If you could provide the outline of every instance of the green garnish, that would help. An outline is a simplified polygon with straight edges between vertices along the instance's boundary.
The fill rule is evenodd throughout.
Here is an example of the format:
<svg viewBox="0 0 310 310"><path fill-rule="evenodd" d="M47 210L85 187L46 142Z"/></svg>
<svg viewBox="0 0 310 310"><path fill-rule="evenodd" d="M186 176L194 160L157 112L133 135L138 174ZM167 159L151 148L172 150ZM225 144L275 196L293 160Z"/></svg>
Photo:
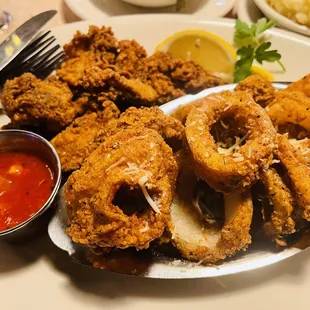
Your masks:
<svg viewBox="0 0 310 310"><path fill-rule="evenodd" d="M250 26L245 23L238 20L236 21L234 37L234 43L240 48L237 50L238 60L235 65L234 78L234 82L239 82L243 80L247 77L251 75L251 68L254 61L255 60L261 64L265 61L270 62L277 62L281 67L284 72L285 68L280 60L281 56L277 50L270 50L271 42L265 42L265 38L262 34L267 30L275 26L277 22L273 21L269 21L265 18L262 18L257 21L257 23Z"/></svg>

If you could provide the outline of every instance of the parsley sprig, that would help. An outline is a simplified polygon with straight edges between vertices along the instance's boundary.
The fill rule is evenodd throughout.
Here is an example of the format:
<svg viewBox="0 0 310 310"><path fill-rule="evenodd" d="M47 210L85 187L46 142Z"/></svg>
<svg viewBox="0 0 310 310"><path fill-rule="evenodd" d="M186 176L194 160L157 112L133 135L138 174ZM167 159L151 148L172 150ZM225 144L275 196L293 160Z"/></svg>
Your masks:
<svg viewBox="0 0 310 310"><path fill-rule="evenodd" d="M275 26L276 22L270 20L269 22L266 18L262 18L257 21L257 23L250 26L245 23L238 20L236 21L234 39L234 43L240 48L237 50L238 60L235 65L234 78L234 82L239 82L251 75L251 68L254 61L255 60L261 64L265 61L270 62L277 62L281 67L284 72L285 68L280 60L281 56L277 50L270 50L271 42L265 42L265 37L262 35L265 31Z"/></svg>

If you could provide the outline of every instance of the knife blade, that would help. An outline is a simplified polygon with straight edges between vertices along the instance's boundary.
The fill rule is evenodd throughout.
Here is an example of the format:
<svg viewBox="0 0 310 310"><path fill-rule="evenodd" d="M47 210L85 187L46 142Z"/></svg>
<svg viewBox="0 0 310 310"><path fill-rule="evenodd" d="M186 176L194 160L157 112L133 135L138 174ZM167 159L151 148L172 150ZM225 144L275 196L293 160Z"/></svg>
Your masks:
<svg viewBox="0 0 310 310"><path fill-rule="evenodd" d="M0 44L0 71L22 51L34 38L38 33L41 28L58 12L55 10L50 10L41 13L33 17L27 21L11 34L4 42Z"/></svg>

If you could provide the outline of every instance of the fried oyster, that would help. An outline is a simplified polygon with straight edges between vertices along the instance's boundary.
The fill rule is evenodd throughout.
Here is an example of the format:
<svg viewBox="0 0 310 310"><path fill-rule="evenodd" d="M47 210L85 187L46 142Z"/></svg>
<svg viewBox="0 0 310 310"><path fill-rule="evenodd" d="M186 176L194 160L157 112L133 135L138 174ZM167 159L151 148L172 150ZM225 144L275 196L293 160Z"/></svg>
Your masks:
<svg viewBox="0 0 310 310"><path fill-rule="evenodd" d="M170 116L164 114L158 107L144 108L139 108L131 107L119 116L119 109L111 102L107 100L104 104L104 110L99 112L92 112L76 119L70 126L53 138L51 142L58 152L62 165L63 172L78 170L82 164L91 153L103 142L110 137L125 129L134 128L140 129L144 127L157 131L172 148L177 149L181 147L184 134L184 127L179 121Z"/></svg>
<svg viewBox="0 0 310 310"><path fill-rule="evenodd" d="M57 71L59 78L67 83L70 87L80 89L97 97L99 102L107 100L112 100L123 106L126 102L136 106L147 105L159 105L188 93L195 93L206 88L223 84L223 81L193 62L174 58L168 53L158 52L148 57L145 49L134 40L117 40L111 28L91 26L87 34L77 32L72 41L63 48L68 58Z"/></svg>
<svg viewBox="0 0 310 310"><path fill-rule="evenodd" d="M74 122L63 131L54 137L51 141L52 144L55 148L60 158L63 172L68 172L76 170L80 168L86 158L97 148L98 144L95 143L101 130L108 126L109 122L118 117L120 112L114 103L110 101L103 102L104 111L92 112L75 119Z"/></svg>
<svg viewBox="0 0 310 310"><path fill-rule="evenodd" d="M83 111L83 107L79 103L72 100L73 96L69 87L64 83L53 77L45 81L40 80L30 73L26 73L18 77L7 81L4 86L1 96L1 101L5 112L14 124L22 126L33 126L42 127L52 132L57 132L70 124Z"/></svg>

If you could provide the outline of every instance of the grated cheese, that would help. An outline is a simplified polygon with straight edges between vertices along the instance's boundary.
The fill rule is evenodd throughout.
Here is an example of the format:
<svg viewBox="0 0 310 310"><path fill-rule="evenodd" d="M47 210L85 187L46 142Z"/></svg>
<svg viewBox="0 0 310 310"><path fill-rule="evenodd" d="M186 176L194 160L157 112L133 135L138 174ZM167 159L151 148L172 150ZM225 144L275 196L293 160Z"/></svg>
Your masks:
<svg viewBox="0 0 310 310"><path fill-rule="evenodd" d="M237 157L232 159L234 160L232 161L239 162L244 161L244 157Z"/></svg>
<svg viewBox="0 0 310 310"><path fill-rule="evenodd" d="M125 157L121 157L119 160L114 163L109 167L106 169L107 174L111 169L112 169L118 166L123 163L126 159Z"/></svg>
<svg viewBox="0 0 310 310"><path fill-rule="evenodd" d="M142 136L135 136L131 138L126 142L128 142L132 140L139 140L146 139L150 136L149 135L146 135Z"/></svg>
<svg viewBox="0 0 310 310"><path fill-rule="evenodd" d="M229 127L230 126L226 124L221 120L220 122L222 126L224 129L228 129Z"/></svg>
<svg viewBox="0 0 310 310"><path fill-rule="evenodd" d="M250 147L248 150L248 158L251 158L252 156L252 150Z"/></svg>
<svg viewBox="0 0 310 310"><path fill-rule="evenodd" d="M148 176L144 175L146 176L141 177L138 182L139 186L140 186L144 196L149 204L156 213L161 213L159 208L155 201L153 200L147 191L145 184L147 182L148 178Z"/></svg>
<svg viewBox="0 0 310 310"><path fill-rule="evenodd" d="M308 146L307 144L309 139L307 138L305 138L301 140L291 139L289 139L289 141L292 146L300 151L302 155L306 155L310 153L310 143Z"/></svg>
<svg viewBox="0 0 310 310"><path fill-rule="evenodd" d="M145 139L149 137L149 135L145 135L143 136L137 136L130 138L133 139Z"/></svg>
<svg viewBox="0 0 310 310"><path fill-rule="evenodd" d="M148 222L146 222L144 227L141 229L140 228L140 233L141 233L145 232L149 230L149 226Z"/></svg>
<svg viewBox="0 0 310 310"><path fill-rule="evenodd" d="M289 139L290 144L295 147L300 147L304 142L308 140L307 137L306 139L300 140L293 139Z"/></svg>
<svg viewBox="0 0 310 310"><path fill-rule="evenodd" d="M245 136L241 138L239 137L235 137L236 140L235 145L234 143L231 147L227 148L229 149L221 147L222 146L227 146L224 143L220 142L217 144L220 145L217 150L220 154L227 155L231 154L235 150L239 149L241 144L244 140L248 138L248 134L245 135ZM242 154L238 153L236 153L240 155Z"/></svg>
<svg viewBox="0 0 310 310"><path fill-rule="evenodd" d="M223 110L225 112L230 109L231 105L227 105Z"/></svg>

